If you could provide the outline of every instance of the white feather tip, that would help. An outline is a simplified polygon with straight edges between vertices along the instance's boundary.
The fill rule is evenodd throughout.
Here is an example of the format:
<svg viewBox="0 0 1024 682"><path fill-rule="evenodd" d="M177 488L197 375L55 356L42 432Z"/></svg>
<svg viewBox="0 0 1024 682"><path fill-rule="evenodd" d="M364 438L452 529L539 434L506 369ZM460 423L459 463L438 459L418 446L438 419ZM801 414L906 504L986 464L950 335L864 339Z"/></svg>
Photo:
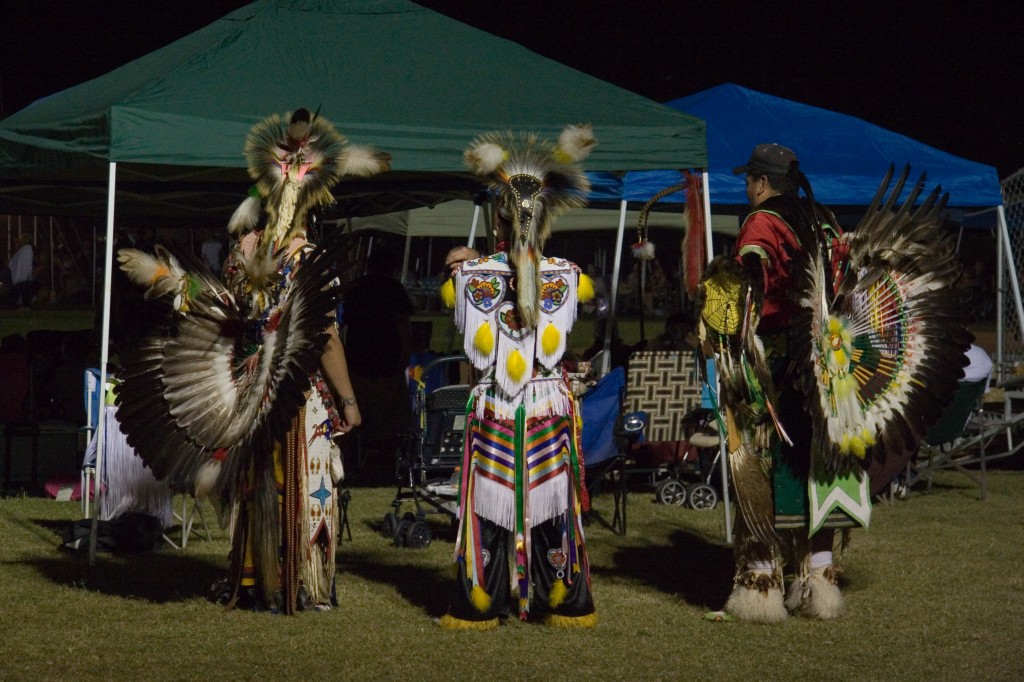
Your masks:
<svg viewBox="0 0 1024 682"><path fill-rule="evenodd" d="M136 249L125 248L118 251L118 260L122 269L132 282L140 286L152 287L165 280L176 279L182 275L174 259L163 260Z"/></svg>
<svg viewBox="0 0 1024 682"><path fill-rule="evenodd" d="M217 482L221 469L221 461L212 459L203 464L197 472L194 484L195 490L195 496L198 498L204 498L209 496L215 491Z"/></svg>
<svg viewBox="0 0 1024 682"><path fill-rule="evenodd" d="M229 220L227 227L229 234L236 235L250 231L258 225L260 214L261 203L259 198L250 196L245 199L236 209Z"/></svg>
<svg viewBox="0 0 1024 682"><path fill-rule="evenodd" d="M370 147L350 145L346 150L341 166L341 174L366 177L378 174L390 170L391 155L387 153L378 151Z"/></svg>
<svg viewBox="0 0 1024 682"><path fill-rule="evenodd" d="M476 175L488 175L498 169L507 158L505 150L498 144L491 142L483 142L470 147L464 154L465 163Z"/></svg>
<svg viewBox="0 0 1024 682"><path fill-rule="evenodd" d="M633 257L639 260L648 261L655 259L655 245L650 240L643 240L645 241L635 243L631 247Z"/></svg>
<svg viewBox="0 0 1024 682"><path fill-rule="evenodd" d="M575 162L579 162L588 156L596 144L596 139L593 134L592 126L588 124L568 125L560 133L558 145L561 151L570 159Z"/></svg>

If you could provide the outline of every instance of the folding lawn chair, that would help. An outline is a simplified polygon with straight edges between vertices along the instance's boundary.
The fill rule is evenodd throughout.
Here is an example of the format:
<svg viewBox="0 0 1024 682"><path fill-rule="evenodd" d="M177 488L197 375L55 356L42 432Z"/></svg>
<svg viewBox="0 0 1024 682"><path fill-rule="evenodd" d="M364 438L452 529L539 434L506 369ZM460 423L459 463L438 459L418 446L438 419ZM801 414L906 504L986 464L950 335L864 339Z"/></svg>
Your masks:
<svg viewBox="0 0 1024 682"><path fill-rule="evenodd" d="M954 468L978 485L981 499L986 496L986 463L985 446L1001 431L1001 427L987 428L984 420L978 418L982 405L982 400L987 388L988 379L974 381L961 381L958 389L938 420L928 431L916 454L908 464L907 475L908 486L923 479L930 490L935 471L948 468ZM978 463L981 467L977 473L967 470L966 465Z"/></svg>
<svg viewBox="0 0 1024 682"><path fill-rule="evenodd" d="M625 370L619 366L607 374L580 396L580 408L583 427L580 439L587 489L591 497L603 491L605 483L610 484L615 506L612 522L608 522L598 511L591 508L588 516L617 534L624 534L626 525L624 500L625 488L622 476L623 456L616 442L616 433L619 422L625 384Z"/></svg>
<svg viewBox="0 0 1024 682"><path fill-rule="evenodd" d="M707 405L707 388L702 379L696 355L693 351L644 351L631 354L630 359L625 404L625 412L644 412L649 416L645 434L645 447L679 451L693 446L704 447L718 447L718 437L695 419ZM627 473L650 476L652 484L663 469L655 462L645 462L634 456L627 463ZM685 504L687 492L677 480L672 502L676 504ZM699 433L700 437L691 444L690 439ZM717 503L717 494L712 489L715 499L711 506ZM703 489L708 487L706 483L700 483Z"/></svg>

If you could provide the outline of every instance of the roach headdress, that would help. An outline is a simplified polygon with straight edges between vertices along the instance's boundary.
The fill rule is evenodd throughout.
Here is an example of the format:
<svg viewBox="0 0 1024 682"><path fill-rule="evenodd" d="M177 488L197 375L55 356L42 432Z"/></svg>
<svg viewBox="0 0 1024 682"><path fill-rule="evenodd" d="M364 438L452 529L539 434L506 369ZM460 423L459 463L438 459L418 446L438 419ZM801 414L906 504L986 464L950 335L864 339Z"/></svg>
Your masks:
<svg viewBox="0 0 1024 682"><path fill-rule="evenodd" d="M543 247L550 234L553 219L568 209L585 206L590 184L578 163L588 155L596 142L589 125L570 125L563 130L556 145L533 134L515 134L507 131L488 133L478 137L464 153L464 161L474 173L486 179L496 199L499 218L510 223L510 262L516 271L517 307L522 323L530 329L537 327L539 296L538 265Z"/></svg>
<svg viewBox="0 0 1024 682"><path fill-rule="evenodd" d="M326 119L301 107L285 118L273 114L253 126L246 139L244 150L249 174L256 183L256 190L236 213L229 224L229 232L236 233L257 226L261 198L267 217L267 237L276 245L284 244L295 233L304 228L306 214L311 208L333 203L332 188L343 175L370 176L390 169L390 155L366 147L348 144L346 138Z"/></svg>

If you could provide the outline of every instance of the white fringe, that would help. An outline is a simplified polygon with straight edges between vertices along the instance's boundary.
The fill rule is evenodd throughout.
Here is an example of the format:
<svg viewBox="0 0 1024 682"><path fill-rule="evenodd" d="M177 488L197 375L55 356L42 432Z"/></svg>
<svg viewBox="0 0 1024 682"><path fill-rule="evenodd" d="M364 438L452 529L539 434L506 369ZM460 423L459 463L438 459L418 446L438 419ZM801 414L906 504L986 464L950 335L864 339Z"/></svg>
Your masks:
<svg viewBox="0 0 1024 682"><path fill-rule="evenodd" d="M143 513L159 518L164 528L171 527L173 520L172 494L167 482L157 481L150 469L146 467L133 448L128 445L124 435L120 432L116 418L116 407L106 407L104 438L105 449L103 470L106 487L100 511L100 519L111 520L127 512ZM86 453L86 461L95 456L97 445L95 433Z"/></svg>
<svg viewBox="0 0 1024 682"><path fill-rule="evenodd" d="M525 407L527 418L539 418L558 415L565 415L569 413L571 405L571 401L565 384L559 376L554 378L537 380L532 381L527 389Z"/></svg>
<svg viewBox="0 0 1024 682"><path fill-rule="evenodd" d="M483 419L489 410L497 420L510 421L514 420L518 407L523 404L526 418L540 418L568 414L573 404L565 384L558 375L548 378L540 379L536 378L528 383L525 392L512 396L507 395L493 379L484 379L473 388L474 400L474 414L479 419Z"/></svg>
<svg viewBox="0 0 1024 682"><path fill-rule="evenodd" d="M528 503L530 511L530 523L535 526L564 513L568 506L568 492L569 480L565 471L530 490L528 494Z"/></svg>
<svg viewBox="0 0 1024 682"><path fill-rule="evenodd" d="M475 473L473 509L474 513L483 518L491 521L508 530L515 530L515 493L513 489Z"/></svg>
<svg viewBox="0 0 1024 682"><path fill-rule="evenodd" d="M456 302L456 310L464 309L461 316L462 320L460 328L464 333L464 351L470 361L478 370L482 370L493 364L496 356L498 343L498 328L495 313L489 315L481 312L466 301L466 296L462 295L461 300ZM486 321L490 326L492 341L492 347L489 354L482 354L475 344L475 338L478 328ZM457 324L460 322L457 315Z"/></svg>
<svg viewBox="0 0 1024 682"><path fill-rule="evenodd" d="M550 278L560 275L566 283L567 287L563 304L554 312L545 312L542 306L537 328L536 357L542 366L549 370L553 369L561 359L564 354L569 334L577 317L578 289L578 275L568 261L556 260L556 264L551 263L546 259L541 259L541 286ZM544 354L542 336L548 324L552 324L560 333L559 346L550 354Z"/></svg>

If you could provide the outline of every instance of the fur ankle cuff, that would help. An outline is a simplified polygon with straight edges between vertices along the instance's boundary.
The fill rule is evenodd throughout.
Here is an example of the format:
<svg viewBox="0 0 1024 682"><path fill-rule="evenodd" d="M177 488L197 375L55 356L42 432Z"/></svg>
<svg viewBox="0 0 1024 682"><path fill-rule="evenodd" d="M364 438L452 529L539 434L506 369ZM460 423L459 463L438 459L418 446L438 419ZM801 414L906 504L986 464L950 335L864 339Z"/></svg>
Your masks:
<svg viewBox="0 0 1024 682"><path fill-rule="evenodd" d="M777 574L754 571L746 571L736 577L733 590L726 604L725 610L737 619L757 623L776 623L785 620L788 614L784 605L780 579Z"/></svg>
<svg viewBox="0 0 1024 682"><path fill-rule="evenodd" d="M843 598L839 586L842 571L837 567L832 565L813 570L807 576L798 576L789 587L785 603L786 607L790 612L807 617L826 620L837 618L842 615L844 608Z"/></svg>

